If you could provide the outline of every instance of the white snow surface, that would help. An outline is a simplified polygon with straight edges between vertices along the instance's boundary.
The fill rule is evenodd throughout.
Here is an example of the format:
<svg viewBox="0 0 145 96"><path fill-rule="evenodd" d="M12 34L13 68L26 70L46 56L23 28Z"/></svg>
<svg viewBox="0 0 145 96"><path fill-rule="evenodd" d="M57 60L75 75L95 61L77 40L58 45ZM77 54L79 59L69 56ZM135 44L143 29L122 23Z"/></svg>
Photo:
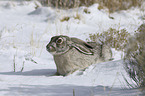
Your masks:
<svg viewBox="0 0 145 96"><path fill-rule="evenodd" d="M128 87L124 77L132 84L135 83L130 79L123 66L123 62L122 57L123 52L116 51L112 48L114 61L110 61L92 65L84 71L78 71L70 75L65 77L61 76L55 76L56 68L55 64L53 60L53 56L47 52L45 47L49 42L52 36L59 35L67 35L72 37L76 37L86 41L89 36L89 34L93 33L102 32L110 28L114 28L120 30L124 28L129 32L133 34L136 29L144 22L140 17L144 15L145 13L138 8L133 8L126 11L122 11L111 14L114 19L110 19L107 11L103 10L98 10L98 4L95 4L87 8L92 13L88 14L83 12L84 7L74 9L64 10L56 9L48 7L42 7L35 9L36 5L36 1L30 1L32 2L24 1L23 2L17 1L0 1L0 64L0 96L73 96L74 93L77 96L131 96L141 94L140 90L132 89L126 89ZM60 21L64 16L69 16L71 17L69 21L61 22ZM76 14L80 15L81 19L77 20L73 18Z"/></svg>

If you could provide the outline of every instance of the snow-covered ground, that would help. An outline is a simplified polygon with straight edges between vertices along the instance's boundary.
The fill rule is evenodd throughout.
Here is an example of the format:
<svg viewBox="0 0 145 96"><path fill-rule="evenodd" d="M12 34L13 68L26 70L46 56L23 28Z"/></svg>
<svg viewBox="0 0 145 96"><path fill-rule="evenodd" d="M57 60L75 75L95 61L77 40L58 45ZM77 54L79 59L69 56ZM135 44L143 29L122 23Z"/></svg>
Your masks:
<svg viewBox="0 0 145 96"><path fill-rule="evenodd" d="M92 13L88 14L83 12L84 7L73 9L67 10L63 10L55 9L48 7L41 7L35 10L36 4L34 1L30 2L0 1L0 96L73 96L74 93L77 96L132 96L136 96L143 93L136 89L126 89L128 87L124 78L126 78L131 84L135 84L128 76L123 67L122 52L119 52L113 49L113 54L114 60L112 61L94 64L88 68L83 72L79 71L75 72L75 73L65 77L61 76L54 76L56 68L52 55L47 52L45 48L52 36L61 34L79 38L83 40L87 39L91 33L102 32L110 28L121 29L125 28L129 32L133 35L134 31L144 22L141 18L145 13L138 8L133 8L126 11L117 12L110 15L115 19L110 19L108 15L107 11L102 10L98 10L98 4L94 4L87 9ZM59 21L66 16L71 17L69 21L61 22ZM82 18L79 20L72 18L78 14Z"/></svg>

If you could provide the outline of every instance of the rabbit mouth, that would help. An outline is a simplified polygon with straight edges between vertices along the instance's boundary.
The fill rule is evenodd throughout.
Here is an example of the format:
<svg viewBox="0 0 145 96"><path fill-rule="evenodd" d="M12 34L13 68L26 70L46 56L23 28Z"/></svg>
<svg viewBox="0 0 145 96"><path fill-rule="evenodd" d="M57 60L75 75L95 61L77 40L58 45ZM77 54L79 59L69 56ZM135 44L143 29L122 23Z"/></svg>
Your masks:
<svg viewBox="0 0 145 96"><path fill-rule="evenodd" d="M57 51L56 50L54 46L48 46L50 47L46 47L47 51L51 53L52 54L53 54Z"/></svg>

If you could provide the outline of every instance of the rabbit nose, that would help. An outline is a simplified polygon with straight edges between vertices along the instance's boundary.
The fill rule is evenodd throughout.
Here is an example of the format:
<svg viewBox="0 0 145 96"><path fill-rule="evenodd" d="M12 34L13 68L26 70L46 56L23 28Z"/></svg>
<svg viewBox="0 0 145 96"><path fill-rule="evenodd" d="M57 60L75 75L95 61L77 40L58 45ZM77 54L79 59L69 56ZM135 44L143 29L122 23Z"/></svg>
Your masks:
<svg viewBox="0 0 145 96"><path fill-rule="evenodd" d="M53 52L57 50L51 45L47 45L46 48L48 52Z"/></svg>

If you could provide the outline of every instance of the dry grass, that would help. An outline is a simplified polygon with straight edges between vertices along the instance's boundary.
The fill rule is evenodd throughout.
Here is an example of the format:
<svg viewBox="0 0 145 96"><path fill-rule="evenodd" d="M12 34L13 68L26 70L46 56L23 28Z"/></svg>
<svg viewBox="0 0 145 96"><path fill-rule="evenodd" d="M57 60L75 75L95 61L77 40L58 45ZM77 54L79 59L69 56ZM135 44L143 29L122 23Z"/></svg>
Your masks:
<svg viewBox="0 0 145 96"><path fill-rule="evenodd" d="M95 1L97 0L38 0L43 4L41 5L45 5L46 7L46 5L51 6L58 8L65 8L66 9L71 8L75 8L81 6L87 6L87 7L97 2Z"/></svg>
<svg viewBox="0 0 145 96"><path fill-rule="evenodd" d="M75 16L73 16L74 19L81 20L81 17L77 12Z"/></svg>
<svg viewBox="0 0 145 96"><path fill-rule="evenodd" d="M91 13L86 7L83 11L84 13L89 14Z"/></svg>
<svg viewBox="0 0 145 96"><path fill-rule="evenodd" d="M135 36L131 38L130 39L129 44L128 42L128 46L126 50L126 53L124 61L125 61L125 66L126 70L131 78L136 82L138 88L139 87L145 87L145 62L144 64L145 60L145 24L142 24L138 29L136 32Z"/></svg>
<svg viewBox="0 0 145 96"><path fill-rule="evenodd" d="M76 13L76 15L72 16L65 16L61 19L60 20L61 22L68 21L72 18L73 18L77 20L81 20L81 18L80 14Z"/></svg>
<svg viewBox="0 0 145 96"><path fill-rule="evenodd" d="M111 13L116 11L125 10L126 10L132 7L135 7L139 6L139 8L144 0L39 0L42 4L42 5L46 6L46 5L55 7L56 8L62 8L66 9L71 8L75 8L80 6L84 6L88 7L96 3L99 3L99 5L98 9L101 9L108 8L110 14Z"/></svg>
<svg viewBox="0 0 145 96"><path fill-rule="evenodd" d="M98 42L99 41L109 45L111 47L116 49L117 50L122 50L123 51L127 44L128 40L127 39L130 35L125 29L119 30L115 30L117 29L110 28L110 29L100 34L98 33L94 34L90 34L89 39L91 41Z"/></svg>
<svg viewBox="0 0 145 96"><path fill-rule="evenodd" d="M71 20L70 19L70 17L66 16L67 17L63 17L60 21L62 22Z"/></svg>
<svg viewBox="0 0 145 96"><path fill-rule="evenodd" d="M109 11L109 13L116 12L114 11L126 10L132 7L136 7L139 6L140 7L143 1L144 0L97 0L97 2L98 2L100 6L99 5L99 9L104 9L102 8L107 7Z"/></svg>

